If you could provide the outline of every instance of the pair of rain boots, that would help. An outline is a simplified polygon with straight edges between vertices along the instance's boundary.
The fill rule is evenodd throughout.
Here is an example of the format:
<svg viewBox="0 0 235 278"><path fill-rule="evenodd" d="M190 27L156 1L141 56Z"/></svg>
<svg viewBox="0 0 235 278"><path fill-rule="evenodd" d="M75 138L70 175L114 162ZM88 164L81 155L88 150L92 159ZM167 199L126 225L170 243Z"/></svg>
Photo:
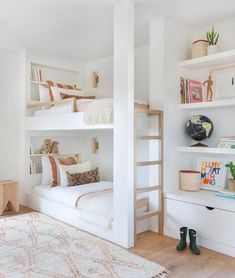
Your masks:
<svg viewBox="0 0 235 278"><path fill-rule="evenodd" d="M196 255L200 255L200 250L197 246L196 241L196 231L192 229L187 230L189 229L187 227L184 227L180 228L180 241L177 246L176 248L179 252L180 251L184 250L187 246L186 237L187 239L187 231L189 231L190 244L189 246L192 252Z"/></svg>

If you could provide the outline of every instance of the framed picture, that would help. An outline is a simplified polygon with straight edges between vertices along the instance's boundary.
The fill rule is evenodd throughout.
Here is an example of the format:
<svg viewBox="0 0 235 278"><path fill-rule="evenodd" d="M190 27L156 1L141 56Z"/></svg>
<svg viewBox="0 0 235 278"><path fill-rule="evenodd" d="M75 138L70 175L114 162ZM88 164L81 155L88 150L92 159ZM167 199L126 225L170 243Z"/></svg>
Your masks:
<svg viewBox="0 0 235 278"><path fill-rule="evenodd" d="M235 67L229 67L225 69L220 69L212 71L211 76L212 74L213 87L214 95L213 100L217 100L226 99L235 98Z"/></svg>
<svg viewBox="0 0 235 278"><path fill-rule="evenodd" d="M201 189L216 191L224 189L226 185L227 169L225 166L228 161L228 159L222 158L199 157L197 159L197 164L196 169L201 172Z"/></svg>
<svg viewBox="0 0 235 278"><path fill-rule="evenodd" d="M202 84L200 82L193 80L189 80L189 98L191 103L202 102L203 100L202 88Z"/></svg>

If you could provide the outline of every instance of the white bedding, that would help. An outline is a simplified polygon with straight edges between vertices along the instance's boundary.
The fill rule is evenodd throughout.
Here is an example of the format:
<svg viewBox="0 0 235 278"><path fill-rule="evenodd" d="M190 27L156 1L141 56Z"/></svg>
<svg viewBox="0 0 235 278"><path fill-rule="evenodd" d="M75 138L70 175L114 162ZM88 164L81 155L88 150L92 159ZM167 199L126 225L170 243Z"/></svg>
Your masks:
<svg viewBox="0 0 235 278"><path fill-rule="evenodd" d="M69 207L74 208L78 210L78 218L84 221L95 225L104 229L104 230L108 230L112 228L113 214L113 196L112 192L113 184L112 182L101 181L101 182L82 185L78 186L68 187L51 187L47 185L42 185L34 187L34 193L39 196L62 204ZM148 205L146 201L147 199L140 196L138 202L139 200L139 207L138 212L142 212L148 210Z"/></svg>

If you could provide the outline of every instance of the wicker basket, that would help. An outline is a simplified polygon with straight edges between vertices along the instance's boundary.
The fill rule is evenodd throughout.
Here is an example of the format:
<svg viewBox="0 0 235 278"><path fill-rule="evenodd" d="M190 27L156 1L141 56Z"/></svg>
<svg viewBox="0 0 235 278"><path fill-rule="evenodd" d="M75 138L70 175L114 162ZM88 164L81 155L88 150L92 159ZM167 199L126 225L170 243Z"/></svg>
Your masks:
<svg viewBox="0 0 235 278"><path fill-rule="evenodd" d="M191 58L195 58L205 56L207 55L207 48L209 44L208 45L208 41L204 40L198 40L193 43Z"/></svg>
<svg viewBox="0 0 235 278"><path fill-rule="evenodd" d="M180 180L180 189L186 191L199 191L201 186L201 174L199 171L189 170L182 170L179 172Z"/></svg>

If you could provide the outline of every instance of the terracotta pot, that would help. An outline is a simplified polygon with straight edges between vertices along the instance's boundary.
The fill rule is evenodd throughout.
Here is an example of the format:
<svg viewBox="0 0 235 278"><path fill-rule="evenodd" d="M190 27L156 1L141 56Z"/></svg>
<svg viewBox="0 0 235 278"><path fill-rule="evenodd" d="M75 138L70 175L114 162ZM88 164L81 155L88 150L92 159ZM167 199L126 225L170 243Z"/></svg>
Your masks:
<svg viewBox="0 0 235 278"><path fill-rule="evenodd" d="M189 170L182 170L179 172L180 180L180 189L186 191L199 191L201 186L201 174L199 171Z"/></svg>
<svg viewBox="0 0 235 278"><path fill-rule="evenodd" d="M218 46L216 45L209 45L207 48L207 55L209 55L213 54L218 53Z"/></svg>
<svg viewBox="0 0 235 278"><path fill-rule="evenodd" d="M207 54L208 41L204 40L198 40L194 42L192 48L191 58L195 58L200 57L208 55Z"/></svg>
<svg viewBox="0 0 235 278"><path fill-rule="evenodd" d="M235 192L235 179L229 179L228 182L228 187L229 191Z"/></svg>

